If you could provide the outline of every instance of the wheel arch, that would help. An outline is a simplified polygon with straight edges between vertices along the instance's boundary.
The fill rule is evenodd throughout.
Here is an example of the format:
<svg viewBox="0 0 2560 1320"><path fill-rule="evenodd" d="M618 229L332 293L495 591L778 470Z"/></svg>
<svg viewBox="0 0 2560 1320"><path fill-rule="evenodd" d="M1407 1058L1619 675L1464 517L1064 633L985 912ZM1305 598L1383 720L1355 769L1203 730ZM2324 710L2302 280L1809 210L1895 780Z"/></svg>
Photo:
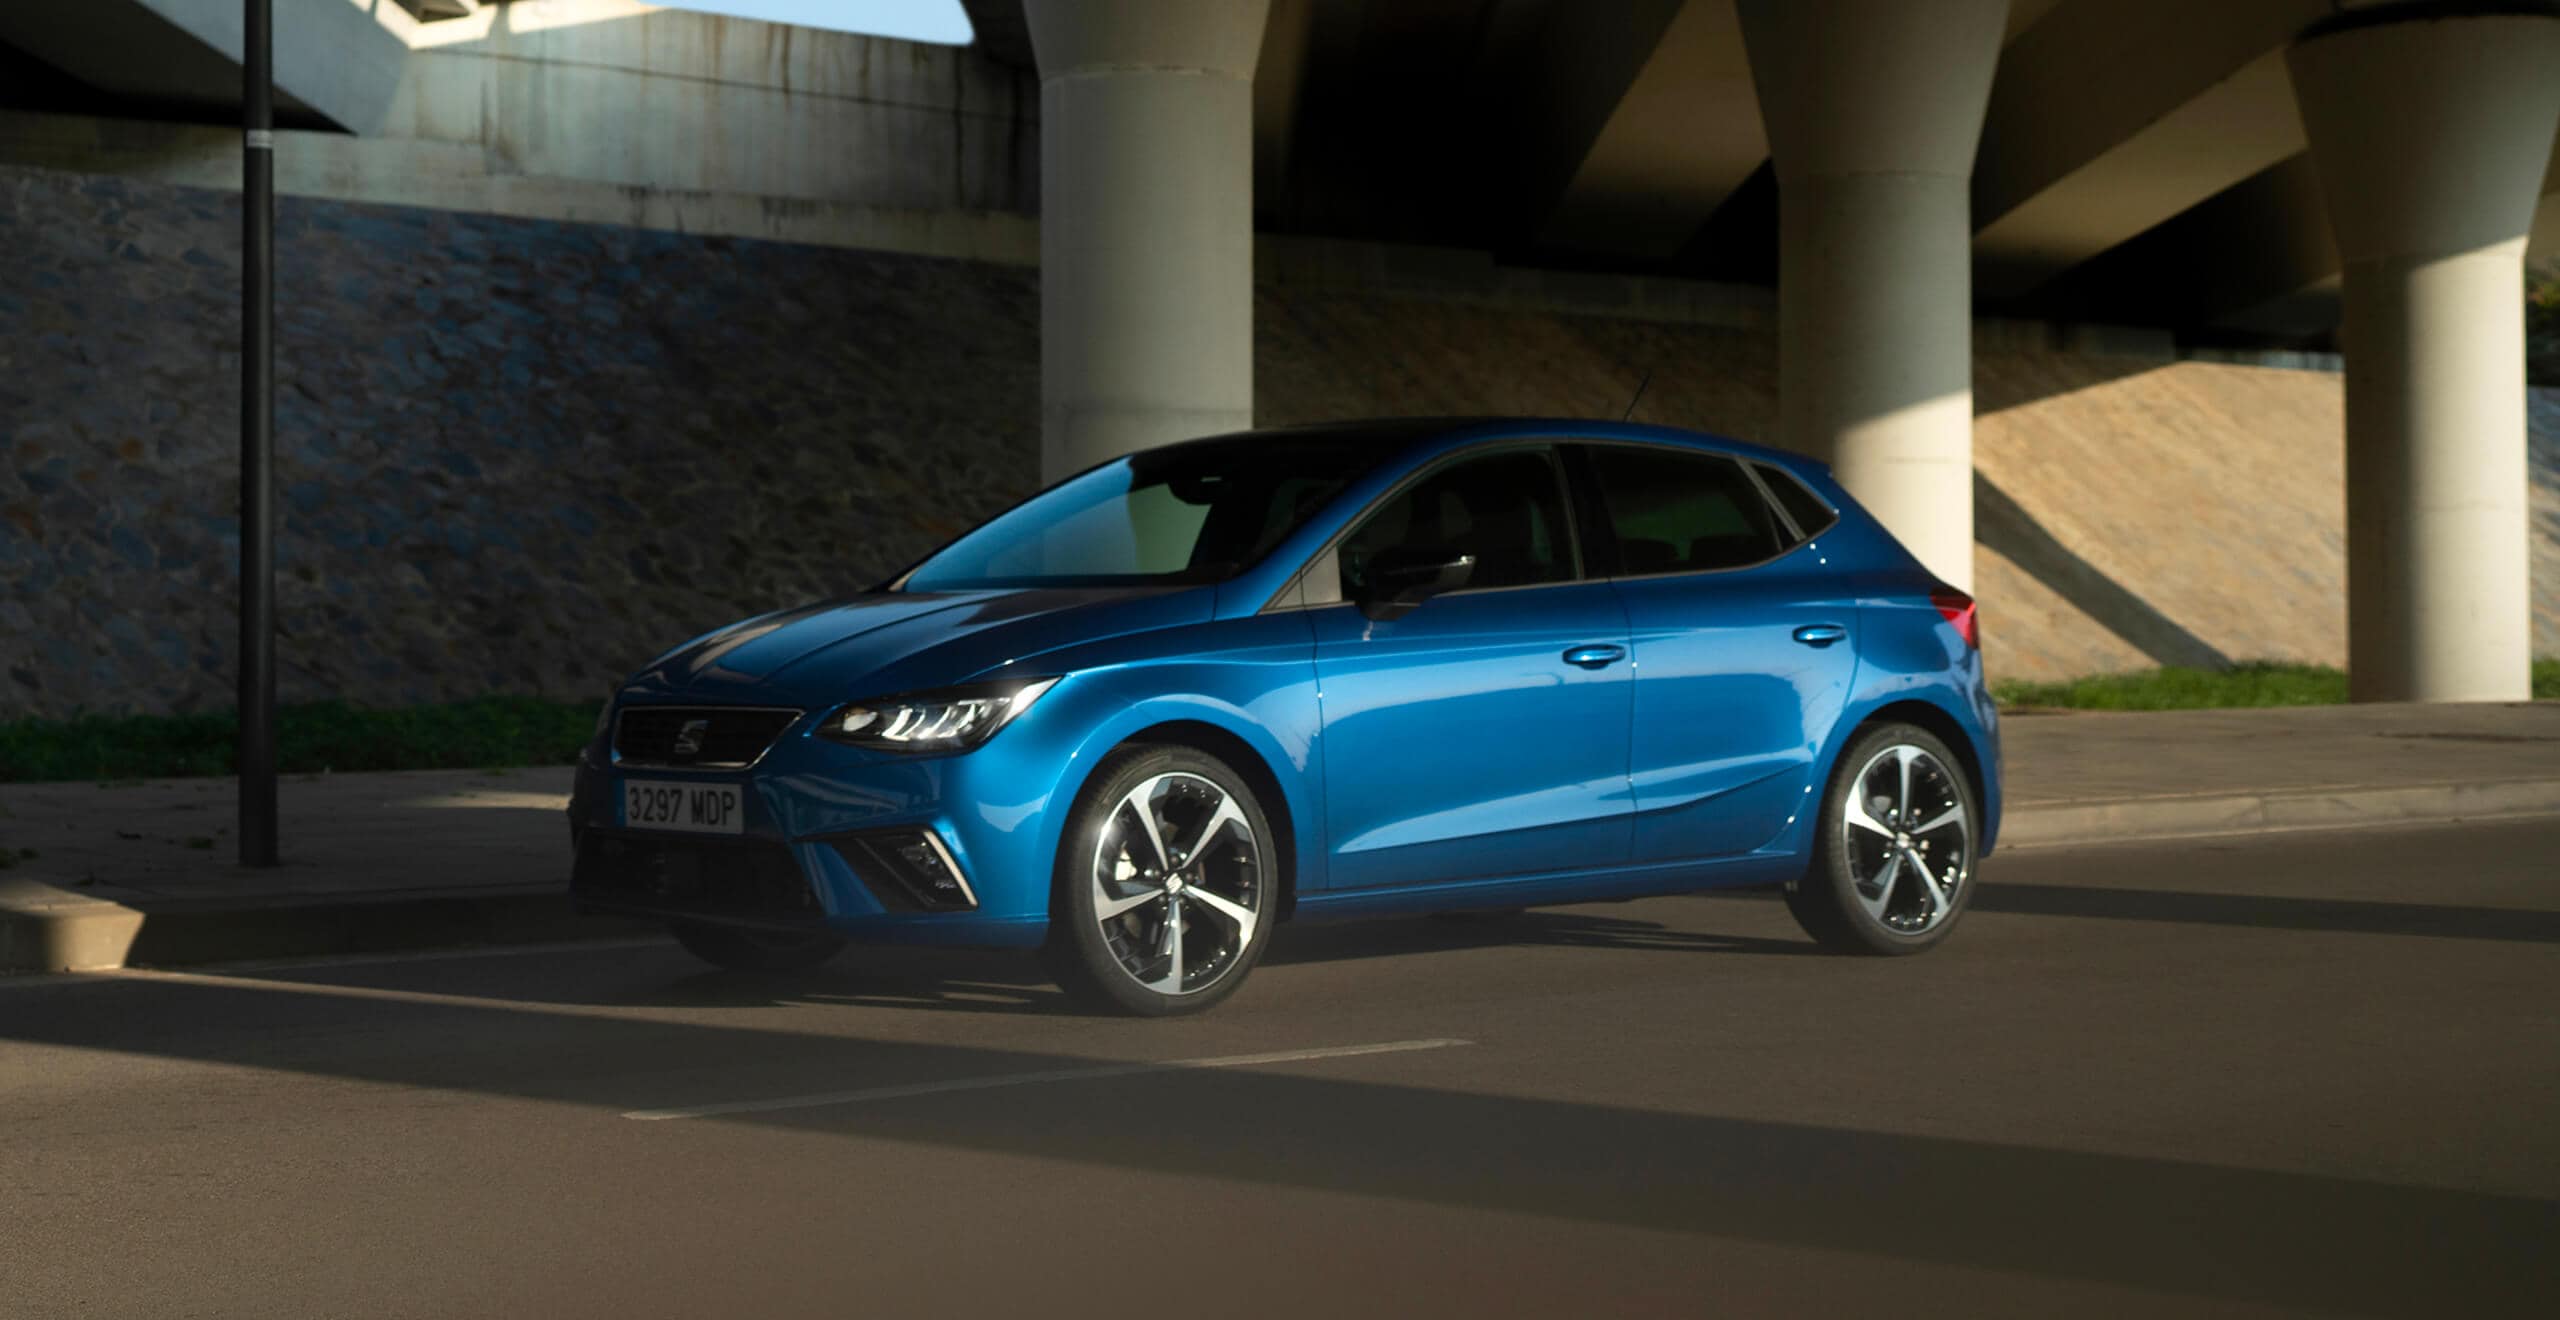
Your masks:
<svg viewBox="0 0 2560 1320"><path fill-rule="evenodd" d="M1839 738L1833 754L1834 765L1825 771L1824 784L1837 769L1836 760L1866 729L1888 723L1906 723L1920 728L1939 738L1955 753L1979 808L1987 814L1990 808L1981 750L1970 730L1957 717L1934 702L1916 698L1907 698L1886 704L1865 714Z"/></svg>
<svg viewBox="0 0 2560 1320"><path fill-rule="evenodd" d="M1214 756L1241 774L1259 801L1274 832L1281 882L1277 920L1287 921L1294 914L1298 873L1298 831L1286 789L1261 753L1247 740L1227 729L1205 721L1176 719L1148 725L1121 739L1112 750L1137 745L1177 745Z"/></svg>

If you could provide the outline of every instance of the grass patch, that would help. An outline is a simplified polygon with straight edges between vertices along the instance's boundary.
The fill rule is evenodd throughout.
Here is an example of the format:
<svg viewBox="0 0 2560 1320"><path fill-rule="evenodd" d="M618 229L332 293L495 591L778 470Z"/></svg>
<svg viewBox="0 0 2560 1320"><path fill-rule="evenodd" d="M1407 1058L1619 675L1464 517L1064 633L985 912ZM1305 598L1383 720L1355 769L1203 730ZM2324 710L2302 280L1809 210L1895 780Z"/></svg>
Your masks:
<svg viewBox="0 0 2560 1320"><path fill-rule="evenodd" d="M333 702L284 707L277 712L278 771L285 774L424 769L471 769L572 763L593 730L598 704L523 697L490 697L450 704L377 710ZM229 775L236 770L237 716L225 713L170 716L87 716L64 720L0 720L0 782L109 781Z"/></svg>
<svg viewBox="0 0 2560 1320"><path fill-rule="evenodd" d="M2347 701L2347 675L2341 670L2326 666L2273 662L2246 662L2224 672L2176 667L2047 683L2007 680L1993 683L1994 695L2003 707L2026 706L2100 710L2158 710L2267 707L2339 704ZM2538 700L2560 699L2560 659L2546 658L2532 663L2531 694Z"/></svg>

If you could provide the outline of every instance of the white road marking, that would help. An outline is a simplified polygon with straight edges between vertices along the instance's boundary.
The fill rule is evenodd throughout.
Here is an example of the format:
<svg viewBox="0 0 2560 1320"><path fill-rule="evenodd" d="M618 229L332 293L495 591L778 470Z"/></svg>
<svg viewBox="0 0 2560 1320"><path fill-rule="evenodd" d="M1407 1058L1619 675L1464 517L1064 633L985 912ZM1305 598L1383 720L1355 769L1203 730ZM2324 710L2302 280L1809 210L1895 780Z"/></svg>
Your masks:
<svg viewBox="0 0 2560 1320"><path fill-rule="evenodd" d="M1245 1055L1086 1066L757 1100L729 1102L687 1108L627 1111L621 1117L638 1121L663 1121L843 1105L949 1093L1177 1071L1241 1067L1430 1050L1473 1044L1457 1038L1431 1038L1360 1045L1315 1048Z"/></svg>

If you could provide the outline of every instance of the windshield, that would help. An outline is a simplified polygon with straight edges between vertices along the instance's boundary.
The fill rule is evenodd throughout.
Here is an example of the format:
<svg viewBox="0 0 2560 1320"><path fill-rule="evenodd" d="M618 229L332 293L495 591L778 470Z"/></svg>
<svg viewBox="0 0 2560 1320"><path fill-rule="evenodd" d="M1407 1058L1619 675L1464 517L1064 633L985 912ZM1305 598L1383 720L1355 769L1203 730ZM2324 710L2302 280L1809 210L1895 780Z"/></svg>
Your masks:
<svg viewBox="0 0 2560 1320"><path fill-rule="evenodd" d="M910 572L899 589L920 592L1013 587L1178 584L1221 582L1256 562L1349 484L1394 450L1370 434L1264 435L1222 437L1147 451L1116 460L1044 492L958 539Z"/></svg>

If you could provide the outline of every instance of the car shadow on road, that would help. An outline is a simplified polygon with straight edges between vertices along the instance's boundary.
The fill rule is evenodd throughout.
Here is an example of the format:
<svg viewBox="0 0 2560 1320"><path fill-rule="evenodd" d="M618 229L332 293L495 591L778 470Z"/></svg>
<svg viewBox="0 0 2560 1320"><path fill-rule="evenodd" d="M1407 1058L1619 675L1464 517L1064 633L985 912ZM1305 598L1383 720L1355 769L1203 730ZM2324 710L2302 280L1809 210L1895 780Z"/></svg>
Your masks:
<svg viewBox="0 0 2560 1320"><path fill-rule="evenodd" d="M811 1003L978 1013L1119 1016L1087 1006L1058 990L1035 954L1015 951L858 946L816 970L786 974L709 971L580 998L526 988L492 990L496 997L526 996L528 1001L634 1007L722 1008ZM1261 965L1268 967L1330 963L1362 959L1429 956L1499 947L1567 947L1618 951L1798 957L1818 952L1810 942L1683 930L1657 922L1570 910L1527 910L1280 927Z"/></svg>
<svg viewBox="0 0 2560 1320"><path fill-rule="evenodd" d="M2560 911L2401 902L2043 884L1993 882L1979 888L1972 903L1974 910L2018 915L2074 917L2249 927L2315 932L2358 933L2560 944Z"/></svg>
<svg viewBox="0 0 2560 1320"><path fill-rule="evenodd" d="M2322 932L2374 934L2534 943L2560 943L2560 911L2357 899L2323 899L2244 893L2164 890L2092 885L2015 882L1993 879L1976 886L1968 911L2020 916L2082 918ZM1774 890L1707 891L1692 897L1774 901Z"/></svg>
<svg viewBox="0 0 2560 1320"><path fill-rule="evenodd" d="M2152 1293L2361 1314L2505 1314L2548 1285L2546 1248L2560 1227L2560 1207L2531 1197L1894 1130L1892 1124L1855 1128L1492 1091L1434 1064L1334 1069L1113 1070L1114 1058L1159 1059L1203 1052L1196 1023L1139 1024L1147 1034L1088 1033L1106 1056L844 1035L817 1030L629 1016L470 999L478 974L412 968L410 997L367 994L320 980L131 979L47 989L0 1001L0 1041L263 1070L412 1091L537 1103L591 1123L762 1097L853 1094L867 1101L718 1114L666 1125L651 1139L699 1148L694 1128L790 1132L801 1160L836 1158L856 1169L890 1142L1285 1189L1298 1189L1883 1257L1925 1266L2095 1281ZM1471 1049L1426 1057L1456 1061L1510 1048L1496 1029ZM935 1086L995 1078L988 1090Z"/></svg>

